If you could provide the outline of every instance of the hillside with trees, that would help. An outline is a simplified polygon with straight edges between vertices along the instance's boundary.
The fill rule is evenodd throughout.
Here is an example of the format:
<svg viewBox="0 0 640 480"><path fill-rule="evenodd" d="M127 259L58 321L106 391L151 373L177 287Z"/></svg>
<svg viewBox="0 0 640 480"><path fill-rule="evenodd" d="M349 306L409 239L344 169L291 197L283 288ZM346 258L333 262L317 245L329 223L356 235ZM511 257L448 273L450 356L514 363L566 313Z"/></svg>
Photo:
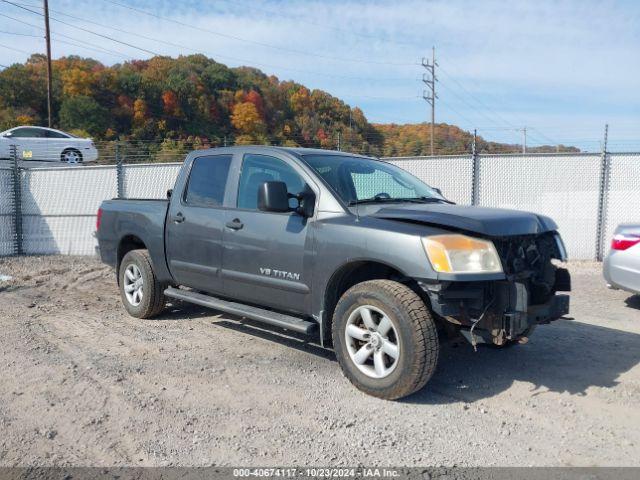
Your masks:
<svg viewBox="0 0 640 480"><path fill-rule="evenodd" d="M428 155L430 151L431 128L428 123L398 125L394 124L374 124L374 128L383 135L382 156L403 156ZM434 126L434 151L438 154L447 155L464 153L472 151L473 134L463 130L456 126L441 123ZM522 145L501 143L487 141L478 135L476 139L476 148L479 153L511 153L520 151ZM561 145L557 146L547 145L543 146L527 147L528 152L577 152L580 150L575 147Z"/></svg>
<svg viewBox="0 0 640 480"><path fill-rule="evenodd" d="M168 148L183 143L198 146L217 146L227 144L271 144L336 149L339 142L341 149L375 155L419 155L429 153L430 130L427 124L403 125L374 125L368 122L362 111L321 90L311 90L296 82L280 80L251 67L230 68L203 55L189 55L176 58L160 57L106 66L95 60L73 56L53 60L53 124L61 129L100 140L124 140L162 144ZM25 64L14 64L0 72L0 130L23 124L45 125L47 117L46 80L46 64L44 56L35 53ZM435 139L437 154L470 152L471 134L451 125L437 124ZM515 151L518 147L478 140L479 150L490 152Z"/></svg>

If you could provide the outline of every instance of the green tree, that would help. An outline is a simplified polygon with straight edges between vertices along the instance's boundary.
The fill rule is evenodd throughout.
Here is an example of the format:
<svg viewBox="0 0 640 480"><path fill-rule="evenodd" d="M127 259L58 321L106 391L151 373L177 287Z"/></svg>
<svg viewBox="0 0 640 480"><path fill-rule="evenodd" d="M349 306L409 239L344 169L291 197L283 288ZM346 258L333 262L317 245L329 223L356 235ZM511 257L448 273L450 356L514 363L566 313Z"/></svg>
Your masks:
<svg viewBox="0 0 640 480"><path fill-rule="evenodd" d="M79 129L87 131L92 135L98 136L103 135L108 126L108 111L100 105L91 97L79 95L67 98L62 103L60 111L60 126L64 129Z"/></svg>

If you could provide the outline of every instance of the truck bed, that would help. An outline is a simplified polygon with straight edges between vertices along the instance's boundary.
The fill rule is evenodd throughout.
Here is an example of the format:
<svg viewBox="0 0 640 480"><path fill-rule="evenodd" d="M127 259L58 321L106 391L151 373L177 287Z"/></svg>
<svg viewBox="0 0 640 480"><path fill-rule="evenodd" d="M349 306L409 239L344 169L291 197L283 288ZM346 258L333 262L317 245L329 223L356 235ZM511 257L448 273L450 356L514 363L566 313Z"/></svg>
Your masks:
<svg viewBox="0 0 640 480"><path fill-rule="evenodd" d="M164 280L171 279L166 264L164 246L164 226L169 204L167 199L113 199L105 201L101 204L101 226L98 232L100 243L100 256L102 261L116 267L120 259L118 255L118 248L121 241L142 242L149 250L158 276Z"/></svg>

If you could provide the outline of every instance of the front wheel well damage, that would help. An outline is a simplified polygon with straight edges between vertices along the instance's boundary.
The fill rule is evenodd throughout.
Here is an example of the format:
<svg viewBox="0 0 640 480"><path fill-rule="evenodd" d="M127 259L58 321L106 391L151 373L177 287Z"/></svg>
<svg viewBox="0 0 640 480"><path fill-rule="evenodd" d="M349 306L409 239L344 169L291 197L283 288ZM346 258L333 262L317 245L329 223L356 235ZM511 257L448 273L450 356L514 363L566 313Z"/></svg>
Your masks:
<svg viewBox="0 0 640 480"><path fill-rule="evenodd" d="M360 283L371 280L378 280L383 279L396 281L404 284L408 286L420 296L430 309L429 302L424 293L415 280L405 275L395 268L380 262L368 261L354 261L339 268L331 277L325 289L323 307L323 318L321 332L323 345L331 346L331 327L333 316L337 303L344 293L352 287Z"/></svg>

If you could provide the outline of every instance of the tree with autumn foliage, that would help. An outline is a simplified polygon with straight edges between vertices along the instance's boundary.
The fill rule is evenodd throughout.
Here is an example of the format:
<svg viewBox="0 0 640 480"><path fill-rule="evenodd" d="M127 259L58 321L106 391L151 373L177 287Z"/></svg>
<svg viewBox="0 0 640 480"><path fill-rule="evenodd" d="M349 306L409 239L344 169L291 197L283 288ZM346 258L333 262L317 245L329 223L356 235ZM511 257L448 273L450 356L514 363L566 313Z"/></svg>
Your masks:
<svg viewBox="0 0 640 480"><path fill-rule="evenodd" d="M122 139L139 149L159 148L163 151L188 146L214 146L230 143L274 144L292 146L337 148L339 135L342 149L374 155L418 155L428 153L429 131L425 124L411 125L371 125L362 111L321 90L312 90L293 81L283 81L251 67L230 68L203 55L189 55L176 58L161 56L106 66L92 59L75 56L63 57L53 61L52 108L54 126L87 132L98 139ZM47 117L46 57L35 53L23 64L14 64L0 72L0 128L5 129L22 124L45 125ZM435 141L438 153L458 153L469 151L470 134L450 125L438 124ZM479 144L488 151L496 151L499 144L491 144L480 139Z"/></svg>

